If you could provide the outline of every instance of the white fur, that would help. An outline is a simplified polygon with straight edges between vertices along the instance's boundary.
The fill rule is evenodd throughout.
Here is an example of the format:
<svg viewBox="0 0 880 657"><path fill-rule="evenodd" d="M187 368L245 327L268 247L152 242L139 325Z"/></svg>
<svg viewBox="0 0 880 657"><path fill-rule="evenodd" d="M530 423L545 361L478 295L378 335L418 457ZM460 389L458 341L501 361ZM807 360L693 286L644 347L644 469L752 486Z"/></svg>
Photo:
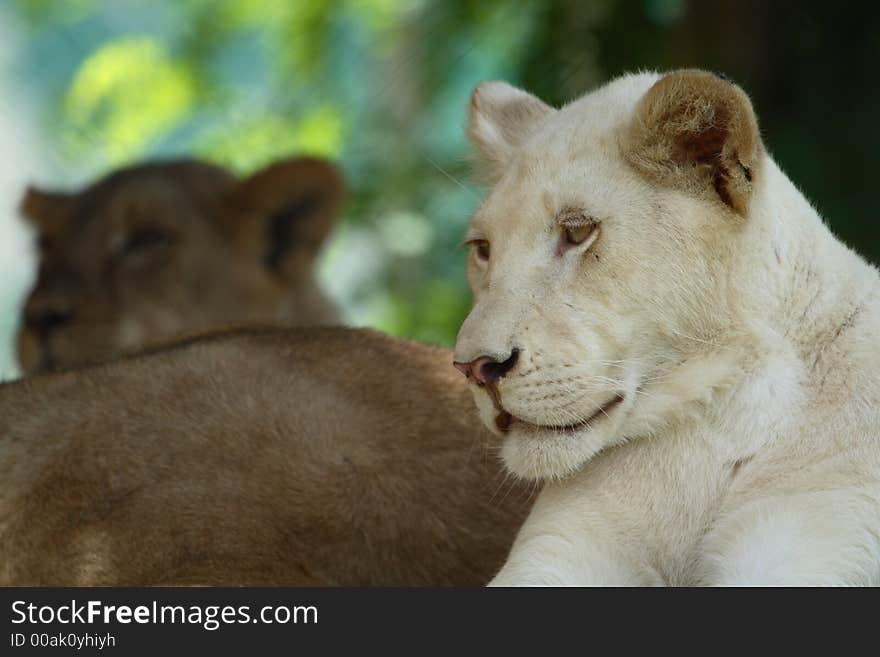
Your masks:
<svg viewBox="0 0 880 657"><path fill-rule="evenodd" d="M733 217L721 204L648 182L620 155L620 137L638 101L660 76L644 74L622 78L537 121L523 144L512 146L502 174L471 224L471 236L491 242L490 262L471 257L468 271L476 302L460 333L455 353L458 362L489 355L500 359L519 348L518 365L497 384L505 409L532 425L566 425L585 419L617 391L625 401L589 426L568 434L515 425L502 437L501 454L512 473L547 482L494 585L685 584L880 584L880 282L877 271L835 239L809 204L768 155L764 154L747 217ZM596 250L554 256L557 211L575 205L603 222ZM483 420L493 431L496 411L484 388L473 387ZM482 134L503 135L486 114L478 117Z"/></svg>

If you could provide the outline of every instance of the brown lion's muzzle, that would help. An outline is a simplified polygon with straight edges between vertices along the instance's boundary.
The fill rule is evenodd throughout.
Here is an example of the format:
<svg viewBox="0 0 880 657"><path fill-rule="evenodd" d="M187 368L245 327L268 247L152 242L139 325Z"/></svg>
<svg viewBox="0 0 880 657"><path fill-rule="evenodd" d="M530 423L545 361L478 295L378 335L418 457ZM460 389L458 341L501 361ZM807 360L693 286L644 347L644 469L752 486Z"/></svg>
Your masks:
<svg viewBox="0 0 880 657"><path fill-rule="evenodd" d="M50 344L50 338L54 332L68 324L72 318L72 313L55 308L40 307L29 304L25 311L24 324L20 332L18 340L18 350L20 365L27 372L44 371L54 369L54 359Z"/></svg>

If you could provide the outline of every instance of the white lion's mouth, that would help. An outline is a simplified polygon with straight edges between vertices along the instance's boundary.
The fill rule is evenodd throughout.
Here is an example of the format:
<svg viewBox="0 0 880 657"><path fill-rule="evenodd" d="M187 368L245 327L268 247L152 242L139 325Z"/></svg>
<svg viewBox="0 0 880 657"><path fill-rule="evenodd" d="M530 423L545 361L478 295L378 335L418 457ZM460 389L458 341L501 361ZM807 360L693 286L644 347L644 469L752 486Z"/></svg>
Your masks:
<svg viewBox="0 0 880 657"><path fill-rule="evenodd" d="M623 393L616 393L614 397L600 407L588 418L580 422L563 425L546 425L531 423L518 418L505 410L501 409L495 419L496 427L503 432L508 432L515 426L534 431L558 433L574 433L589 428L598 420L606 416L625 399Z"/></svg>

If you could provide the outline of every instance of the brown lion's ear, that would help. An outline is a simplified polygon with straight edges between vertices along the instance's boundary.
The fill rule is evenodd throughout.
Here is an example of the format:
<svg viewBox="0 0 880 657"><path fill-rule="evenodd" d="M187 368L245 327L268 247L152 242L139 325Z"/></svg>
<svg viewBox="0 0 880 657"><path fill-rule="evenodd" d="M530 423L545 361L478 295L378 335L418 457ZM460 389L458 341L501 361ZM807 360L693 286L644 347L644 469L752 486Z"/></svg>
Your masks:
<svg viewBox="0 0 880 657"><path fill-rule="evenodd" d="M280 276L295 277L306 274L311 267L314 258L333 227L339 209L344 197L344 181L338 169L328 162L317 158L303 157L275 162L235 185L230 203L231 215L229 219L237 240L253 253L258 254L267 268Z"/></svg>
<svg viewBox="0 0 880 657"><path fill-rule="evenodd" d="M29 185L20 204L21 213L35 225L45 234L49 235L56 234L60 231L68 216L75 195L61 192L51 192L42 190Z"/></svg>
<svg viewBox="0 0 880 657"><path fill-rule="evenodd" d="M754 184L759 174L760 155L763 149L757 122L750 100L739 87L713 74L697 70L684 70L668 74L653 85L639 102L632 123L625 132L623 146L625 154L639 169L654 178L700 195L713 194L740 215L747 214Z"/></svg>
<svg viewBox="0 0 880 657"><path fill-rule="evenodd" d="M499 177L514 150L529 136L544 117L555 111L535 96L503 82L482 82L474 90L471 97L467 132L469 140L488 166L490 180L494 183Z"/></svg>

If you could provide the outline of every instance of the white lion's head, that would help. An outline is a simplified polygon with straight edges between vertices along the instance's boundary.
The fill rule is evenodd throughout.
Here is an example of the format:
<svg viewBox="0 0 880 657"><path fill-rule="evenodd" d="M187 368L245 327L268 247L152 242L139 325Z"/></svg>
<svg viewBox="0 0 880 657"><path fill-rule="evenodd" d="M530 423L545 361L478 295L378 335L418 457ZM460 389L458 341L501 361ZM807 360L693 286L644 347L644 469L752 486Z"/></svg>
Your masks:
<svg viewBox="0 0 880 657"><path fill-rule="evenodd" d="M501 453L510 471L527 478L558 478L573 472L600 450L644 430L647 409L655 420L662 406L654 398L667 395L670 386L700 385L687 377L711 377L704 368L657 386L667 367L729 320L729 264L749 216L754 187L759 186L764 155L755 116L747 96L735 85L707 72L682 71L665 75L641 74L622 77L556 111L532 95L500 82L481 83L472 94L468 135L490 171L492 189L470 224L466 240L472 246L467 268L475 304L460 330L455 351L456 366L468 376L484 423L504 439Z"/></svg>

